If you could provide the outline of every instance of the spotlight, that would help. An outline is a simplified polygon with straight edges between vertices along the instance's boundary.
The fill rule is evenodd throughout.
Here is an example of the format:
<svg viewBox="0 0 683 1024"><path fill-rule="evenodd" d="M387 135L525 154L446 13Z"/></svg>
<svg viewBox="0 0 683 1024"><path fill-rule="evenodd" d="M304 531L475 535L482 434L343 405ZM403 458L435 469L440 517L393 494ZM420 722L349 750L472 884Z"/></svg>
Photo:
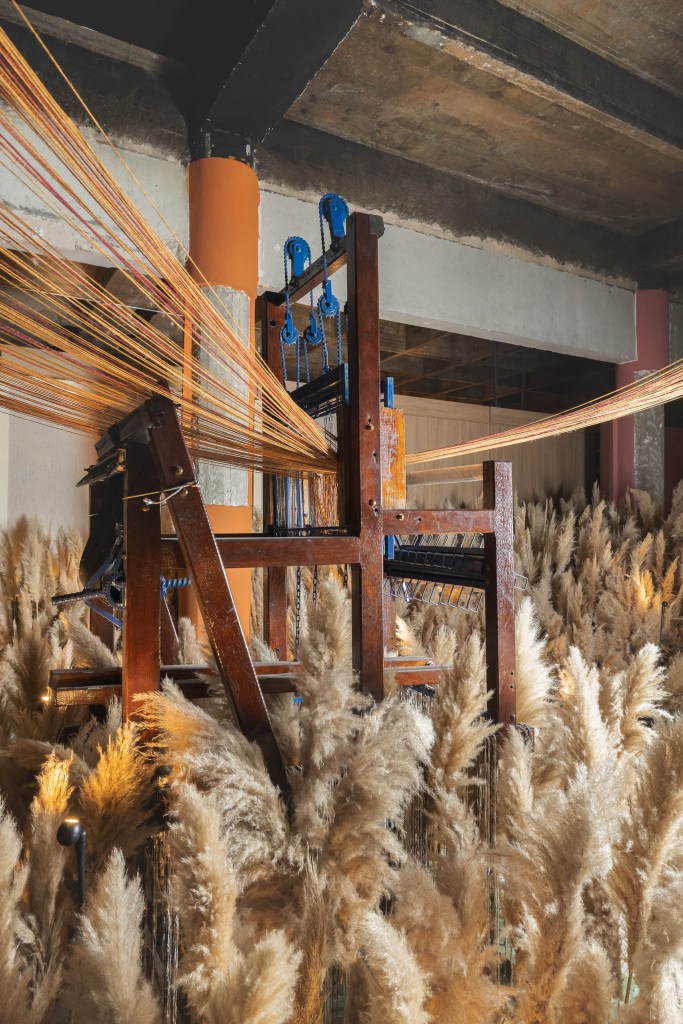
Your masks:
<svg viewBox="0 0 683 1024"><path fill-rule="evenodd" d="M77 818L66 818L60 825L57 831L57 839L61 846L75 846L77 874L77 905L79 910L83 908L85 897L85 882L87 835L80 822Z"/></svg>

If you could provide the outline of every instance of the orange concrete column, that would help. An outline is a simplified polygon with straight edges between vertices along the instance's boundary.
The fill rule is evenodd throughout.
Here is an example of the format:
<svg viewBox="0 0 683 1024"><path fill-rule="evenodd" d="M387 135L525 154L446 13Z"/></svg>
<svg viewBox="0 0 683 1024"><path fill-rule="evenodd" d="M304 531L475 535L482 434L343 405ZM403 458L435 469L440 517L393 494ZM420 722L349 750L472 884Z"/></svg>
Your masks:
<svg viewBox="0 0 683 1024"><path fill-rule="evenodd" d="M254 311L258 280L259 204L258 180L252 167L236 159L220 157L206 157L190 163L188 173L190 245L190 271L200 283L213 289L231 312L240 335L254 346ZM221 533L246 533L252 530L253 481L251 472L220 467L204 474L200 465L198 473L213 529ZM242 626L248 636L251 599L251 571L247 569L230 569L227 574ZM196 623L199 617L196 603L190 595L185 611Z"/></svg>

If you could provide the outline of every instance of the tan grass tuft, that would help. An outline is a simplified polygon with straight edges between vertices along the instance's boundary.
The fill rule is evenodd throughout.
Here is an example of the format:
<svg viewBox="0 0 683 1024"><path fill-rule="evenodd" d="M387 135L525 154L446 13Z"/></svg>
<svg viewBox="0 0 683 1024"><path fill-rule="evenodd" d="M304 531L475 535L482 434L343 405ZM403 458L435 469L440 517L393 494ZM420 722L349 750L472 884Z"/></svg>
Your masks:
<svg viewBox="0 0 683 1024"><path fill-rule="evenodd" d="M150 802L154 789L151 777L151 766L140 744L140 730L133 722L124 724L100 751L100 757L95 767L84 780L79 790L77 807L79 817L89 836L89 861L95 873L104 866L114 847L120 848L125 856L133 852L152 832Z"/></svg>
<svg viewBox="0 0 683 1024"><path fill-rule="evenodd" d="M139 881L127 878L124 857L120 850L114 849L90 896L67 966L63 1004L73 1015L74 1024L158 1024L162 1021L160 1008L143 971L141 926L144 910L144 901Z"/></svg>
<svg viewBox="0 0 683 1024"><path fill-rule="evenodd" d="M370 913L364 917L360 931L363 948L363 962L367 1003L361 1018L363 1024L385 1024L390 1020L394 1024L427 1024L433 1018L424 1010L428 989L428 981L410 949L403 934L391 925L388 919L376 913Z"/></svg>
<svg viewBox="0 0 683 1024"><path fill-rule="evenodd" d="M174 807L176 818L171 834L176 866L171 897L180 917L185 953L180 981L192 1009L199 1020L224 1024L286 1024L292 1013L299 955L280 931L270 931L244 949L237 944L236 907L238 884L221 835L222 809L215 796L204 794L188 783L179 783L174 788Z"/></svg>

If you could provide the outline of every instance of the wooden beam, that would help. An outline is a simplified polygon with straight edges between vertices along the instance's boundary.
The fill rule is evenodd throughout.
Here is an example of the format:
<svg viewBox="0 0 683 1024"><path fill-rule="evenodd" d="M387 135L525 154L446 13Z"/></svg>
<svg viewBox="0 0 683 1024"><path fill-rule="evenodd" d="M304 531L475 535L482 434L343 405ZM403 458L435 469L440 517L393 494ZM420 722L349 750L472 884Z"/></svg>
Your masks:
<svg viewBox="0 0 683 1024"><path fill-rule="evenodd" d="M450 0L379 0L380 7L412 22L426 26L440 33L460 59L487 69L508 81L524 86L553 101L576 107L593 119L646 142L652 147L663 151L683 148L683 102L680 97L612 62L543 24L496 0L460 0L456 5Z"/></svg>
<svg viewBox="0 0 683 1024"><path fill-rule="evenodd" d="M122 672L122 708L124 719L135 716L138 709L135 698L140 694L157 691L159 684L159 669L161 661L160 636L160 582L161 574L160 505L145 506L139 496L154 490L158 486L156 470L148 446L141 442L129 441L125 449L124 541L124 594Z"/></svg>
<svg viewBox="0 0 683 1024"><path fill-rule="evenodd" d="M256 566L271 567L350 564L360 561L360 545L358 537L349 535L306 537L275 537L256 534L248 535L225 535L215 534L215 540L224 568L250 568ZM174 554L177 567L184 567L185 563L177 537L164 534L162 541L167 550Z"/></svg>
<svg viewBox="0 0 683 1024"><path fill-rule="evenodd" d="M385 534L406 536L413 535L467 533L491 533L494 528L495 517L493 511L486 509L447 509L431 510L385 509L383 517Z"/></svg>
<svg viewBox="0 0 683 1024"><path fill-rule="evenodd" d="M348 342L350 398L348 410L348 450L352 455L344 460L344 492L351 526L360 536L359 562L351 564L352 632L352 654L354 668L359 671L361 689L379 701L384 695L383 662L383 551L380 398L378 256L378 242L384 230L382 219L364 214L353 214L348 223Z"/></svg>
<svg viewBox="0 0 683 1024"><path fill-rule="evenodd" d="M175 407L170 399L157 396L144 403L149 420L148 442L161 490L169 492L167 505L194 590L220 677L239 726L246 737L260 745L269 775L287 801L291 794L286 772L254 669L201 494L196 486L193 463L186 446Z"/></svg>

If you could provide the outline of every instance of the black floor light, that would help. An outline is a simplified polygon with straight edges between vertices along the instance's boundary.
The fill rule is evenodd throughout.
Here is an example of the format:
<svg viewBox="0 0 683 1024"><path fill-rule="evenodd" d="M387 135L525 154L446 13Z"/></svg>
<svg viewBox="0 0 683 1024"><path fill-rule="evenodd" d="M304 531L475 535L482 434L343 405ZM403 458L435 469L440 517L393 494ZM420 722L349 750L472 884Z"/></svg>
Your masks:
<svg viewBox="0 0 683 1024"><path fill-rule="evenodd" d="M83 907L85 898L86 853L87 839L87 834L77 818L66 818L59 827L57 831L57 840L64 847L75 846L77 873L77 906L80 911Z"/></svg>

